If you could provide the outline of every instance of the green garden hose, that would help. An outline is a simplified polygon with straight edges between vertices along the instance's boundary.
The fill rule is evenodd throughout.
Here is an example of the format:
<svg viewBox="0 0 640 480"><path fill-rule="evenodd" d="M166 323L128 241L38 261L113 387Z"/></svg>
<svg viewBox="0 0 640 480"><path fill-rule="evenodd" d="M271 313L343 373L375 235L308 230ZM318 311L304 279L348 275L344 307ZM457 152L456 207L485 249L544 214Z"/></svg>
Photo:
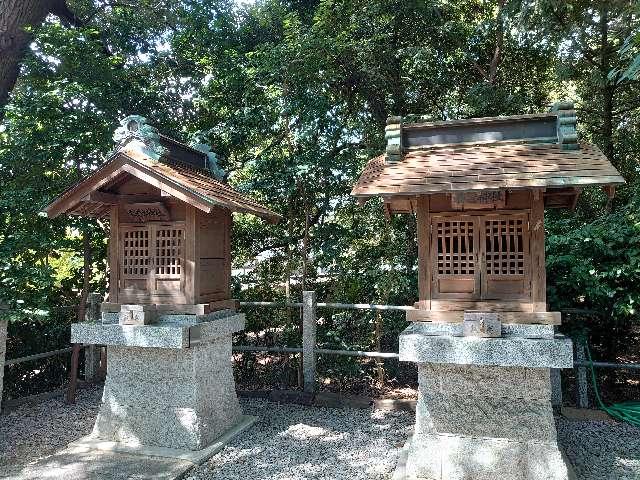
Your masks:
<svg viewBox="0 0 640 480"><path fill-rule="evenodd" d="M605 405L601 398L596 378L595 370L591 356L590 350L586 338L583 339L590 368L592 381L596 399L600 409L607 413L612 417L621 421L640 427L640 402L636 401L631 401L613 404L609 406Z"/></svg>

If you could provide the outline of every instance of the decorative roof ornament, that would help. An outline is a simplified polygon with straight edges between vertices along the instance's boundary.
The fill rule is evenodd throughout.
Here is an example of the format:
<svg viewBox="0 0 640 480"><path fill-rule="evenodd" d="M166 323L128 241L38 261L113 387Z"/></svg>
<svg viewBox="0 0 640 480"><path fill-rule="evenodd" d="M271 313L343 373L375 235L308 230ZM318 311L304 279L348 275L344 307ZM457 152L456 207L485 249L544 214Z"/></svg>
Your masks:
<svg viewBox="0 0 640 480"><path fill-rule="evenodd" d="M220 180L223 179L226 172L219 166L218 161L218 157L216 153L212 151L210 145L202 142L203 136L201 132L195 134L194 138L190 144L190 147L203 153L207 155L207 170L215 177Z"/></svg>
<svg viewBox="0 0 640 480"><path fill-rule="evenodd" d="M160 143L160 138L158 129L148 124L145 117L138 115L130 115L120 121L120 127L116 129L113 136L113 140L118 144L118 147L135 142L141 151L155 161L159 161L161 156L167 151Z"/></svg>
<svg viewBox="0 0 640 480"><path fill-rule="evenodd" d="M385 152L385 159L386 163L394 163L402 160L403 151L402 138L402 126L403 118L399 116L392 116L387 118L385 130L385 139L387 140L387 144Z"/></svg>
<svg viewBox="0 0 640 480"><path fill-rule="evenodd" d="M558 142L563 150L577 150L579 147L577 136L576 125L577 120L573 102L563 101L565 102L557 102L552 105L551 111L557 114L557 124Z"/></svg>

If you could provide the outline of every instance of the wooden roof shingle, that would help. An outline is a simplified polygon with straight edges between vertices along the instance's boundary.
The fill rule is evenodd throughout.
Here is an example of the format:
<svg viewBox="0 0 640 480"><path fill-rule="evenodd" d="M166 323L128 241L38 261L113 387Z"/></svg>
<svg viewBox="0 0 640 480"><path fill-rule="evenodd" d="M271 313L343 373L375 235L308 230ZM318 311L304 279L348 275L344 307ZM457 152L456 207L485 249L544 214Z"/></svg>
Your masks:
<svg viewBox="0 0 640 480"><path fill-rule="evenodd" d="M578 142L576 130L576 114L572 102L556 102L547 113L428 122L419 120L412 123L401 117L389 117L385 130L387 145L384 154L369 160L352 191L352 195L363 198L380 195L395 198L396 203L403 197L427 194L488 190L540 189L557 191L571 189L579 193L581 187L590 185L613 186L625 183L624 179L599 149L594 145Z"/></svg>
<svg viewBox="0 0 640 480"><path fill-rule="evenodd" d="M384 155L373 158L367 163L351 194L358 197L385 195L411 195L463 191L546 188L595 185L616 185L624 183L624 179L595 145L585 144L574 150L566 150L556 143L541 144L522 144L451 145L409 150L399 162L386 162Z"/></svg>
<svg viewBox="0 0 640 480"><path fill-rule="evenodd" d="M102 203L90 195L100 189L107 189L127 176L136 177L207 213L216 207L223 207L235 212L250 213L272 222L280 221L281 216L244 195L216 178L207 170L196 166L197 156L203 154L163 136L163 143L173 142L172 148L158 160L152 157L134 141L120 145L104 164L89 176L69 188L47 206L44 210L50 218L64 213L101 218L108 216L110 205ZM187 161L181 161L182 150L190 149Z"/></svg>

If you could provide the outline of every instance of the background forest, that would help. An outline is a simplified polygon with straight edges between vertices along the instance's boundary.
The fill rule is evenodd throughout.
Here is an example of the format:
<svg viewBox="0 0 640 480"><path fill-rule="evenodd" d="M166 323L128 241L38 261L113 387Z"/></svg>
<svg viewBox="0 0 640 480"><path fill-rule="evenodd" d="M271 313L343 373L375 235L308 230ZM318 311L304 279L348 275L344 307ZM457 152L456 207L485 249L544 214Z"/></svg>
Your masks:
<svg viewBox="0 0 640 480"><path fill-rule="evenodd" d="M575 100L581 137L597 144L628 181L611 203L600 190L585 191L575 212L547 212L548 295L552 310L566 311L564 327L570 334L587 327L599 358L610 360L638 359L636 332L640 294L640 204L637 160L640 155L639 7L633 1L541 0L266 0L249 3L218 0L1 0L0 33L18 12L30 21L19 57L19 76L8 98L0 94L0 159L0 300L17 309L9 328L8 358L68 346L68 325L78 313L75 308L88 291L105 291L105 249L108 224L76 218L45 219L38 211L59 193L98 166L113 146L111 136L122 116L140 113L164 133L186 141L198 136L218 153L228 181L285 217L279 225L266 225L253 217L236 216L233 235L236 298L250 300L300 299L302 289L317 289L320 301L411 305L417 296L415 219L407 215L385 220L380 203L373 201L359 207L349 191L367 159L383 151L385 119L390 115L422 114L435 120L541 112L557 99ZM403 316L321 311L320 342L325 347L394 350L398 331L406 326ZM240 342L293 346L299 344L298 311L266 310L250 311L250 325ZM64 360L50 359L37 365L16 365L5 380L6 395L14 396L52 387L64 376ZM239 358L239 377L280 385L296 384L295 359L252 356ZM350 359L322 358L323 373L337 389L380 380L371 365ZM13 84L6 74L11 55L2 53L0 84L8 92ZM388 362L387 382L402 384L404 378L394 362ZM3 36L0 51L12 47Z"/></svg>

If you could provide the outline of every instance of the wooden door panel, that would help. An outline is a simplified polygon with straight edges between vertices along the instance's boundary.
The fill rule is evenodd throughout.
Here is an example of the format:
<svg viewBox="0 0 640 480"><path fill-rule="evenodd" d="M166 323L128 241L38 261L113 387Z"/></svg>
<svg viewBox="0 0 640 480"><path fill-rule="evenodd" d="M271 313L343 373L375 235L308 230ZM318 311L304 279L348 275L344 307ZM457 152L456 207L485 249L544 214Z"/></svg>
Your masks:
<svg viewBox="0 0 640 480"><path fill-rule="evenodd" d="M478 224L477 219L471 216L434 216L431 224L432 279L432 298L473 299L479 298L479 271L477 267Z"/></svg>
<svg viewBox="0 0 640 480"><path fill-rule="evenodd" d="M525 213L518 215L490 215L481 219L481 236L484 240L480 243L482 262L482 299L523 299L530 298L530 238L528 226L528 217Z"/></svg>
<svg viewBox="0 0 640 480"><path fill-rule="evenodd" d="M125 292L145 293L149 291L148 279L151 267L150 253L151 245L149 229L145 226L120 226L120 240L119 269L120 289Z"/></svg>

